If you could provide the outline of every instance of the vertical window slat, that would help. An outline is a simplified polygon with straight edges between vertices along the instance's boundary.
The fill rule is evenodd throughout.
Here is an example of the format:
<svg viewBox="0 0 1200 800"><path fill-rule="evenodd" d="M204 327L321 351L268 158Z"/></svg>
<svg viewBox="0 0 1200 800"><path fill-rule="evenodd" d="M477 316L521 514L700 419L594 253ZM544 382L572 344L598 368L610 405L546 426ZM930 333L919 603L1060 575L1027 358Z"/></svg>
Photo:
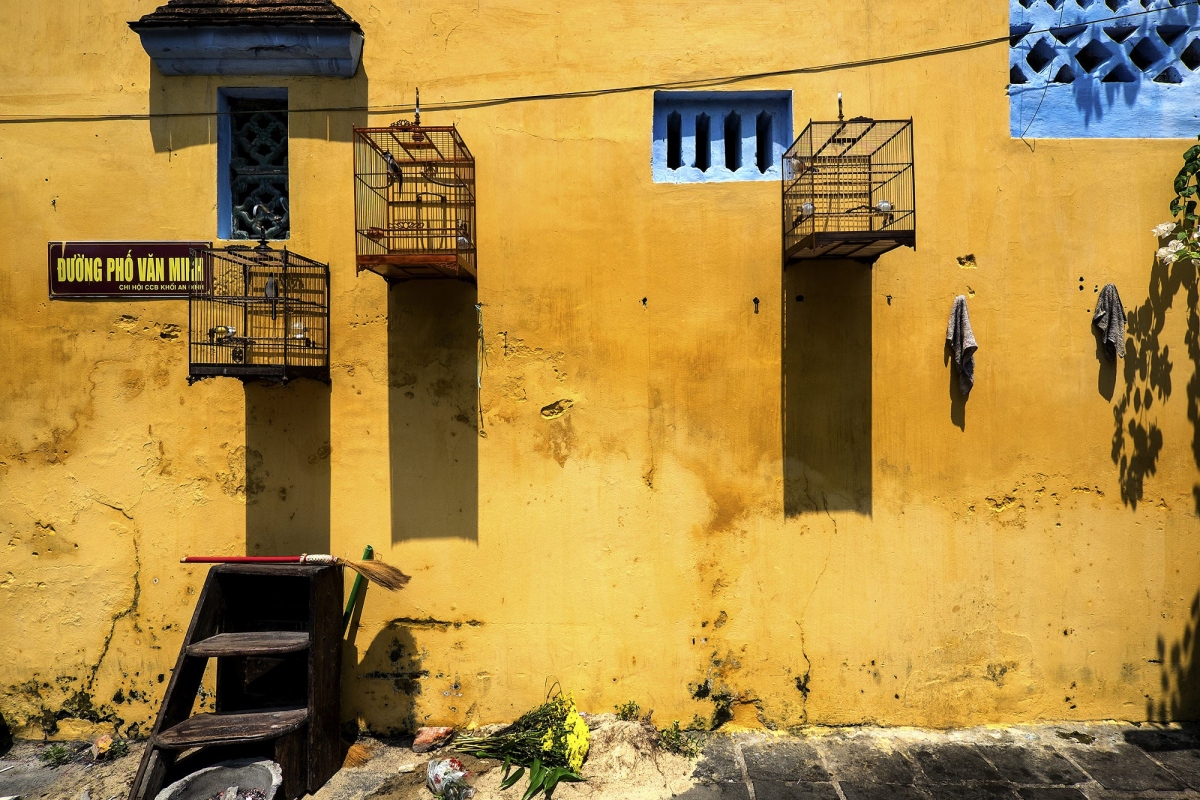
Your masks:
<svg viewBox="0 0 1200 800"><path fill-rule="evenodd" d="M724 125L725 167L731 171L736 171L742 167L741 118L739 114L732 111L726 115Z"/></svg>
<svg viewBox="0 0 1200 800"><path fill-rule="evenodd" d="M667 118L667 166L672 170L678 170L682 165L682 118L678 112L672 111Z"/></svg>

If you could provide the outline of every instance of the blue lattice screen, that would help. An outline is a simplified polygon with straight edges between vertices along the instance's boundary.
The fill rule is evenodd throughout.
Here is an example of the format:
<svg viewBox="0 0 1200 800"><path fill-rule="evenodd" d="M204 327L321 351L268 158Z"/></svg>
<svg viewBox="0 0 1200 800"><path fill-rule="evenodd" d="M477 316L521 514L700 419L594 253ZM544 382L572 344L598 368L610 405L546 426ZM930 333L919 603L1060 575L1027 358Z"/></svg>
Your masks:
<svg viewBox="0 0 1200 800"><path fill-rule="evenodd" d="M1193 0L1010 0L1010 134L1042 138L1189 138L1200 134L1200 10Z"/></svg>

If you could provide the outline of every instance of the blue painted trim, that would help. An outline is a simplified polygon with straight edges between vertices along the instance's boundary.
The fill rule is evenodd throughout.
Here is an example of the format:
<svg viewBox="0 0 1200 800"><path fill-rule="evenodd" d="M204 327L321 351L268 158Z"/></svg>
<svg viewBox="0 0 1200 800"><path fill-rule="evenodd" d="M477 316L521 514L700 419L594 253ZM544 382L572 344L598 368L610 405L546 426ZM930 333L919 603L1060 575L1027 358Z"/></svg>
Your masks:
<svg viewBox="0 0 1200 800"><path fill-rule="evenodd" d="M781 180L781 162L783 153L791 143L793 129L791 91L768 90L732 92L657 91L654 95L654 110L652 134L651 171L653 181L660 183L692 183ZM735 171L725 167L725 119L730 112L740 115L741 167ZM682 117L682 166L674 171L667 166L667 115L676 110ZM757 132L757 116L765 111L772 116L770 167L764 172L759 172L756 162ZM696 167L696 117L703 113L710 117L710 168L705 171Z"/></svg>
<svg viewBox="0 0 1200 800"><path fill-rule="evenodd" d="M1035 138L1191 138L1200 133L1200 72L1186 66L1200 50L1200 8L1194 5L1173 7L1170 0L1145 0L1124 0L1115 11L1104 0L1094 0L1086 9L1076 0L1062 1L1057 9L1046 0L1010 0L1010 27L1012 35L1009 64L1010 76L1027 82L1009 84L1011 136ZM1064 68L1075 75L1070 82L1054 82ZM1154 81L1169 70L1168 76L1177 83ZM1166 29L1166 37L1159 26L1182 26L1185 31ZM1124 14L1138 14L1117 21L1110 18ZM1099 62L1088 58L1098 52ZM1048 33L1027 33L1049 29Z"/></svg>
<svg viewBox="0 0 1200 800"><path fill-rule="evenodd" d="M229 98L248 99L267 99L282 100L286 105L288 98L288 91L286 87L221 87L217 92L218 123L217 130L217 238L229 240L232 234L232 200L229 182L230 162L232 146L231 118L229 113ZM289 191L289 205L291 200Z"/></svg>
<svg viewBox="0 0 1200 800"><path fill-rule="evenodd" d="M329 28L293 26L226 26L214 27L151 28L139 32L143 48L163 75L266 75L281 76L354 77L359 66L363 45L363 34L350 28Z"/></svg>

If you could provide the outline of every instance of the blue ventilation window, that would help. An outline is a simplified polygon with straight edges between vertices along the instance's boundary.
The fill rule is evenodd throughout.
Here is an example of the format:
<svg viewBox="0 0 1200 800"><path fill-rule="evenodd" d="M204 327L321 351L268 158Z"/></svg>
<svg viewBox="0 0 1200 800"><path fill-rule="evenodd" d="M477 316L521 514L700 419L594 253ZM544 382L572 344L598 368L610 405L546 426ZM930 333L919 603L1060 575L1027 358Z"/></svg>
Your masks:
<svg viewBox="0 0 1200 800"><path fill-rule="evenodd" d="M1010 62L1009 85L1011 135L1035 138L1192 138L1200 129L1200 8L1193 4L1169 0L1010 0Z"/></svg>
<svg viewBox="0 0 1200 800"><path fill-rule="evenodd" d="M655 92L652 155L652 177L655 182L686 183L761 180L781 180L781 156L792 140L791 92L786 91L751 91L747 92Z"/></svg>
<svg viewBox="0 0 1200 800"><path fill-rule="evenodd" d="M218 90L218 239L260 239L282 240L290 237L289 179L288 174L288 105L286 88L232 88Z"/></svg>

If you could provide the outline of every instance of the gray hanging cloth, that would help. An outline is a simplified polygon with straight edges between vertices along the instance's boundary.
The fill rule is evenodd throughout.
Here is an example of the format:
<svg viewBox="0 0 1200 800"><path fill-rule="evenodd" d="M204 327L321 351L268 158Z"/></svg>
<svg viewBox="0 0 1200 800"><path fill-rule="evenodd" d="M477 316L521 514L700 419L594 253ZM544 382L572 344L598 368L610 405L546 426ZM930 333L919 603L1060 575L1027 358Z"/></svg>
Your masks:
<svg viewBox="0 0 1200 800"><path fill-rule="evenodd" d="M955 366L958 372L960 390L964 396L968 396L974 384L974 355L978 347L971 328L965 296L960 295L955 298L948 325L946 336L946 343L951 349Z"/></svg>
<svg viewBox="0 0 1200 800"><path fill-rule="evenodd" d="M1092 324L1102 333L1101 339L1106 355L1110 361L1115 361L1117 357L1125 358L1125 344L1126 316L1115 284L1108 283L1101 290L1096 305Z"/></svg>

